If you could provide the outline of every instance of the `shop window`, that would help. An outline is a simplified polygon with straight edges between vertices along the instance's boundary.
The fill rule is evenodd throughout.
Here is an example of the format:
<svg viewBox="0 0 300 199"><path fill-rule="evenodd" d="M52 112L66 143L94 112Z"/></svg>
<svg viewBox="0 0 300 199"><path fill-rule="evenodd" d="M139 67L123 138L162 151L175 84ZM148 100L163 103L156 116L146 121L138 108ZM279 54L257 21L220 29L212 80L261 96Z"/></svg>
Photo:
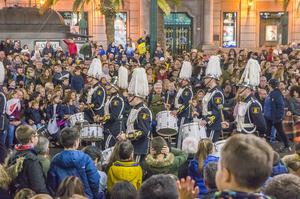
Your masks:
<svg viewBox="0 0 300 199"><path fill-rule="evenodd" d="M62 11L60 12L59 12L63 18L66 25L70 27L70 32L75 34L82 35L87 35L88 33L88 12L81 13L81 12Z"/></svg>
<svg viewBox="0 0 300 199"><path fill-rule="evenodd" d="M260 46L264 45L269 46L275 46L279 44L287 44L288 38L288 13L282 12L261 12L260 15Z"/></svg>

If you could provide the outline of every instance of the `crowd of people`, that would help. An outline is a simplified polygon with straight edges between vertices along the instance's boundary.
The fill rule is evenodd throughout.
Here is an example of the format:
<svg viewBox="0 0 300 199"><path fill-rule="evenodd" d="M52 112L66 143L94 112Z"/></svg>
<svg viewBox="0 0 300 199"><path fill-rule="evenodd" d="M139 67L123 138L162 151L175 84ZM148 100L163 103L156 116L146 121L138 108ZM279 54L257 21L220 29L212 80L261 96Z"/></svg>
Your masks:
<svg viewBox="0 0 300 199"><path fill-rule="evenodd" d="M61 47L54 49L49 41L42 50L37 46L31 49L25 44L22 48L18 41L8 40L0 42L0 199L46 198L57 198L61 199L82 198L97 199L103 198L146 199L173 198L187 199L198 198L241 199L252 198L295 199L300 198L300 52L296 43L284 46L263 47L254 51L243 49L217 50L213 52L203 52L195 49L175 55L165 50L158 44L153 57L149 53L149 38L145 37L135 42L129 38L125 46L112 44L105 48L98 43L88 42L80 50L84 56L79 56L75 41L65 39L66 51Z"/></svg>

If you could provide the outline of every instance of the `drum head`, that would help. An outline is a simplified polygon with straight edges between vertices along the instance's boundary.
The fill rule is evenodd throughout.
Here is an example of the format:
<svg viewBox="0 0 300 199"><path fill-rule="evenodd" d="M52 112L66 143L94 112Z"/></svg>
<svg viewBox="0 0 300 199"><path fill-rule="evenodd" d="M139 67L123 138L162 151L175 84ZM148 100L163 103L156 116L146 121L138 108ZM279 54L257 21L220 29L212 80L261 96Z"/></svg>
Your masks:
<svg viewBox="0 0 300 199"><path fill-rule="evenodd" d="M174 129L169 128L163 128L165 129L160 129L156 132L160 135L163 136L173 136L177 134L178 132Z"/></svg>

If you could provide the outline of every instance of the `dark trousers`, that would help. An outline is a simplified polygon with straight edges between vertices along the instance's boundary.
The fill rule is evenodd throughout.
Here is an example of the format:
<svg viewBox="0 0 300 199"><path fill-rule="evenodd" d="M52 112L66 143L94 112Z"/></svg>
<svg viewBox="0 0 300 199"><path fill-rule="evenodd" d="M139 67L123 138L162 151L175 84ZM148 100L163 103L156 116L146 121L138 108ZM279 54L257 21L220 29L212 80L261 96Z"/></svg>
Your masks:
<svg viewBox="0 0 300 199"><path fill-rule="evenodd" d="M270 136L271 135L272 127L273 125L274 127L279 135L279 136L281 140L284 143L285 147L289 147L289 144L288 139L285 133L284 133L282 121L277 122L275 123L274 124L272 120L270 120L266 119L267 129L267 136Z"/></svg>

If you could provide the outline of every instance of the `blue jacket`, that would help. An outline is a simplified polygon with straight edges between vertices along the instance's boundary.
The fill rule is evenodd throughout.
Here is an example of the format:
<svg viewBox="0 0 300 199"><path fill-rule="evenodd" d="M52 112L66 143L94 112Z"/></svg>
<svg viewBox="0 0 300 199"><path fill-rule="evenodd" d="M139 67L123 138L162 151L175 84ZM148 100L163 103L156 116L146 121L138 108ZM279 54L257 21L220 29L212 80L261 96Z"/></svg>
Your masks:
<svg viewBox="0 0 300 199"><path fill-rule="evenodd" d="M56 191L59 185L66 177L71 176L75 176L79 178L83 184L85 193L89 199L97 199L101 198L100 183L100 176L91 158L86 154L78 150L65 150L60 153L54 156L51 162L49 171L48 172L47 184L48 184L50 190Z"/></svg>
<svg viewBox="0 0 300 199"><path fill-rule="evenodd" d="M202 196L207 193L207 190L205 186L203 174L203 171L200 171L199 172L198 165L198 161L197 159L193 159L190 163L189 168L189 175L194 181L195 179L196 184L199 188L200 192L199 193L199 197ZM204 160L203 165L203 169L204 171L205 166L206 167L208 163L213 162L218 162L220 158L213 155L208 155L208 157Z"/></svg>
<svg viewBox="0 0 300 199"><path fill-rule="evenodd" d="M284 164L282 161L279 161L274 167L273 165L271 177L273 177L277 175L288 173L288 169Z"/></svg>
<svg viewBox="0 0 300 199"><path fill-rule="evenodd" d="M30 119L34 121L34 124L40 124L42 119L42 114L41 116L40 111L32 108L29 108L28 112L28 116L27 119Z"/></svg>
<svg viewBox="0 0 300 199"><path fill-rule="evenodd" d="M78 113L78 109L75 105L71 105L65 104L63 106L62 104L62 109L63 115L72 115Z"/></svg>
<svg viewBox="0 0 300 199"><path fill-rule="evenodd" d="M78 93L82 91L84 87L84 80L82 76L81 75L79 76L72 76L71 81L71 89L75 90Z"/></svg>
<svg viewBox="0 0 300 199"><path fill-rule="evenodd" d="M266 119L273 121L273 123L281 122L281 121L284 117L284 110L285 106L284 102L284 98L280 91L277 88L270 92L270 93L267 97L264 104L264 115Z"/></svg>

